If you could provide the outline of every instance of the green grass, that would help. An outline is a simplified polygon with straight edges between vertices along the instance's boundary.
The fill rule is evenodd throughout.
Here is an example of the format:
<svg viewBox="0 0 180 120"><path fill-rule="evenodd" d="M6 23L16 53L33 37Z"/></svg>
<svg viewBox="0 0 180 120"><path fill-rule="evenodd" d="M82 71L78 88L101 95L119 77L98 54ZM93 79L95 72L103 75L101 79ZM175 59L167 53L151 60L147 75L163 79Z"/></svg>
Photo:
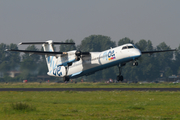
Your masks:
<svg viewBox="0 0 180 120"><path fill-rule="evenodd" d="M124 83L111 83L109 84L101 82L97 83L93 83L87 82L82 83L78 82L77 84L73 83L66 83L68 84L62 83L52 83L54 82L46 83L41 83L41 84L37 82L32 82L27 83L0 83L0 88L180 88L180 83L176 84L170 83L146 83L142 84L138 83L130 83L132 84Z"/></svg>
<svg viewBox="0 0 180 120"><path fill-rule="evenodd" d="M37 109L31 105L30 105L26 103L19 102L17 103L13 103L12 102L11 107L13 110L22 111L33 111Z"/></svg>
<svg viewBox="0 0 180 120"><path fill-rule="evenodd" d="M4 120L68 120L66 119L73 120L126 120L172 120L180 120L180 92L171 92L149 91L109 91L111 92L104 91L82 92L74 91L52 92L19 92L11 91L9 92L0 92L0 118ZM18 106L17 109L13 107L13 105ZM23 105L23 109L21 108Z"/></svg>

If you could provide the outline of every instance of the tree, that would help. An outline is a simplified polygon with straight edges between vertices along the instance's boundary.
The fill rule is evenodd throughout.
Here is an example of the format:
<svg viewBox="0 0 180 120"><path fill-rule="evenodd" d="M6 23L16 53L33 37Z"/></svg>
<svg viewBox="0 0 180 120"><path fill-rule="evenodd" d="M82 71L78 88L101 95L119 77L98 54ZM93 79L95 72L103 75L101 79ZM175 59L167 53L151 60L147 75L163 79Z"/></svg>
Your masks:
<svg viewBox="0 0 180 120"><path fill-rule="evenodd" d="M118 41L118 46L129 43L134 44L134 41L129 39L129 38L126 37L121 39Z"/></svg>
<svg viewBox="0 0 180 120"><path fill-rule="evenodd" d="M114 47L116 46L115 42L111 41L111 38L107 36L97 35L92 35L90 36L85 38L81 41L80 48L81 51L97 52L99 52L109 49L110 47Z"/></svg>
<svg viewBox="0 0 180 120"><path fill-rule="evenodd" d="M48 69L45 57L43 54L40 58L40 59L38 63L38 75L46 75L48 70ZM43 51L43 48L41 48L41 51Z"/></svg>
<svg viewBox="0 0 180 120"><path fill-rule="evenodd" d="M153 55L149 55L145 54L147 55L142 55L142 56L139 60L140 62L139 67L140 71L139 69L140 73L139 74L140 79L145 80L150 80L154 79L159 76L159 72L157 68L156 67L158 66L157 61L154 54ZM148 41L144 40L141 40L137 43L136 44L141 51L152 51L154 50L152 44L152 43L149 39ZM142 73L144 74L141 74Z"/></svg>
<svg viewBox="0 0 180 120"><path fill-rule="evenodd" d="M9 70L8 60L6 56L6 53L8 53L4 51L7 49L7 45L3 43L1 43L0 46L0 70L1 72L5 72Z"/></svg>
<svg viewBox="0 0 180 120"><path fill-rule="evenodd" d="M20 61L20 53L18 52L7 52L8 63L10 68L10 70L15 70L16 68L16 71L19 67ZM8 47L9 47L9 49L19 50L18 49L18 48L16 44L11 43Z"/></svg>
<svg viewBox="0 0 180 120"><path fill-rule="evenodd" d="M135 44L137 48L141 50L142 51L146 51L147 49L148 42L145 40L143 39L141 40Z"/></svg>
<svg viewBox="0 0 180 120"><path fill-rule="evenodd" d="M167 67L165 70L165 77L168 77L172 75L173 73L170 67Z"/></svg>
<svg viewBox="0 0 180 120"><path fill-rule="evenodd" d="M76 50L76 46L74 45L62 45L64 44L60 45L59 49L60 49L61 52L65 52L73 50ZM64 42L67 43L74 43L74 40L70 39L71 40L68 39Z"/></svg>
<svg viewBox="0 0 180 120"><path fill-rule="evenodd" d="M19 67L20 59L20 54L16 52L8 52L4 50L9 49L18 49L17 45L15 44L5 45L7 44L1 43L0 46L0 69L2 72L6 72L10 70L14 70L17 69L18 65Z"/></svg>
<svg viewBox="0 0 180 120"><path fill-rule="evenodd" d="M173 52L165 52L163 53L159 53L155 54L159 57L156 57L157 61L158 61L159 69L160 70L166 70L166 68L171 66L172 62L173 54ZM165 42L163 42L159 44L156 48L156 50L170 50L171 49L169 45L168 47Z"/></svg>
<svg viewBox="0 0 180 120"><path fill-rule="evenodd" d="M172 71L176 74L180 74L180 44L179 47L178 47L176 52L175 50L175 60L173 62L174 69L173 70L175 71Z"/></svg>
<svg viewBox="0 0 180 120"><path fill-rule="evenodd" d="M23 79L31 78L29 77L32 76L38 73L37 69L38 69L40 57L39 55L34 55L36 54L31 55L27 54L25 54L22 56L21 69L23 72L21 75ZM25 49L27 50L31 50L36 51L39 50L33 45L29 46Z"/></svg>
<svg viewBox="0 0 180 120"><path fill-rule="evenodd" d="M177 71L177 74L180 75L180 66Z"/></svg>

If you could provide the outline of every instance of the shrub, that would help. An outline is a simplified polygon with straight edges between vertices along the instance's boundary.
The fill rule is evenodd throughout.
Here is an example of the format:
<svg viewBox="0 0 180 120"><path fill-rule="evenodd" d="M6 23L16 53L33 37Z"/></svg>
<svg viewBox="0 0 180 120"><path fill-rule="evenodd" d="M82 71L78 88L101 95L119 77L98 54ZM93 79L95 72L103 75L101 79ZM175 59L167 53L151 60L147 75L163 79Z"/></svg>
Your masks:
<svg viewBox="0 0 180 120"><path fill-rule="evenodd" d="M18 102L20 103L14 103L16 104L12 103L11 106L13 110L26 111L33 111L37 109L34 107L34 106L26 104L27 103Z"/></svg>

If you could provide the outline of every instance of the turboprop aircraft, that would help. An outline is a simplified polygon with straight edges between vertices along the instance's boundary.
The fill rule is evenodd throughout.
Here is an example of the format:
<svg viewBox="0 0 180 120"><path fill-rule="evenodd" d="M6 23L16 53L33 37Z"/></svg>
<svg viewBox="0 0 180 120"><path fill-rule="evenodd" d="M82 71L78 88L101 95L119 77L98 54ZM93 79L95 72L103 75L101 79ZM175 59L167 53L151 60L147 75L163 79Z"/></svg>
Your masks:
<svg viewBox="0 0 180 120"><path fill-rule="evenodd" d="M24 53L34 54L45 55L46 61L47 62L48 70L47 74L51 76L62 77L64 81L69 81L69 79L71 79L86 75L89 75L98 71L112 66L116 66L117 65L119 69L119 75L117 76L117 80L119 81L123 81L123 77L121 74L121 68L127 64L125 63L132 61L132 65L134 66L138 66L138 64L137 60L144 54L150 54L161 52L176 51L174 50L151 51L145 51L143 52L138 49L135 45L131 44L126 44L100 52L82 52L79 50L74 50L66 52L55 52L53 48L54 43L55 44L62 44L71 45L76 43L73 43L53 42L52 40L49 40L45 42L25 42L19 43L19 45L36 44L42 44L44 51L38 51L18 50L14 50L10 49L5 51L25 52Z"/></svg>

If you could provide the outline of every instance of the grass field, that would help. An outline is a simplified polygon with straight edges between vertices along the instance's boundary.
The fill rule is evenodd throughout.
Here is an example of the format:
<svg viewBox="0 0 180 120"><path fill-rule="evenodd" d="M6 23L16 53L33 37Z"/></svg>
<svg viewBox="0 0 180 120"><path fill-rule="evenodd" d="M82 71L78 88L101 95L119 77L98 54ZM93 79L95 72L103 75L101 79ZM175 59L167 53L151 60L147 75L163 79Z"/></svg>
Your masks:
<svg viewBox="0 0 180 120"><path fill-rule="evenodd" d="M104 91L82 92L73 91L55 92L17 92L11 91L13 92L0 92L0 119L5 120L64 120L68 119L73 120L123 120L168 120L180 120L180 92L171 92L149 91L109 91L111 92ZM24 107L21 106L24 105Z"/></svg>
<svg viewBox="0 0 180 120"><path fill-rule="evenodd" d="M74 84L76 83L52 83L54 82L46 83L30 82L28 83L0 83L0 88L180 88L180 83L175 84L171 83L130 83L132 84L124 83L109 83L109 84L100 82L98 83L93 83L87 82L79 83L81 82Z"/></svg>
<svg viewBox="0 0 180 120"><path fill-rule="evenodd" d="M0 92L0 120L63 120L67 120L65 119L74 120L125 120L123 119L130 120L180 120L180 92L176 92L144 91L97 91L88 92L68 91L58 92L54 91L48 92L25 92L21 91L17 92L13 91L7 92ZM36 83L0 83L0 88L179 88L180 84L166 83L157 83L159 84L152 83L138 84L130 83L132 84L122 83L112 83L108 84L104 83L87 83L89 82L80 83L80 82L76 84L74 83Z"/></svg>

